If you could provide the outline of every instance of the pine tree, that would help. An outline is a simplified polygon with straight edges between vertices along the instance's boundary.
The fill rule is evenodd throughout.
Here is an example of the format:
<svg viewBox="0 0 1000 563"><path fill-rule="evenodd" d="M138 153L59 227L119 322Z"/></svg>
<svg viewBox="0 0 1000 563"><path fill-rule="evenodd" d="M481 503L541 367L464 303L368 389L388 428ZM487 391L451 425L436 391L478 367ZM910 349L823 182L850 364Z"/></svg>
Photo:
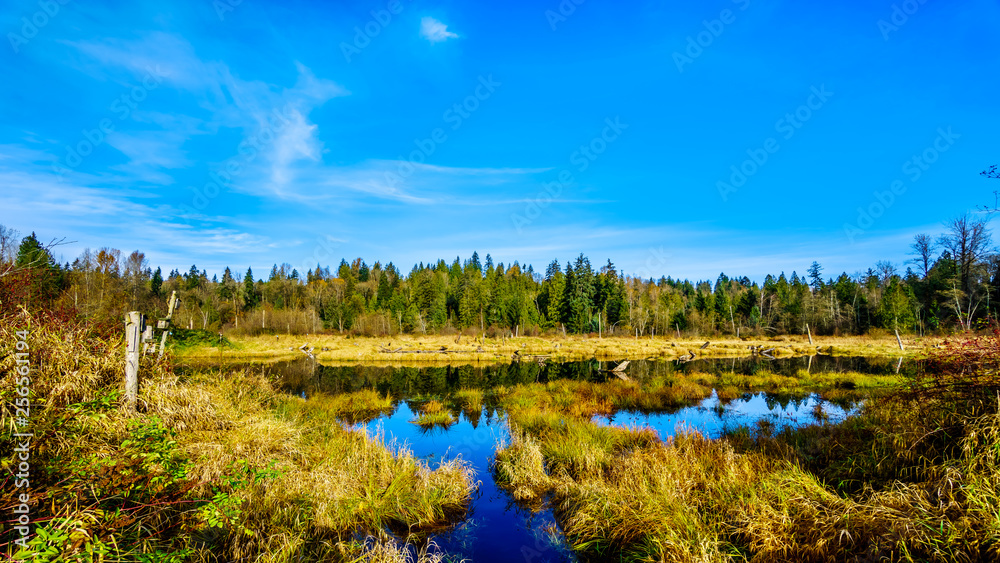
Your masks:
<svg viewBox="0 0 1000 563"><path fill-rule="evenodd" d="M154 297L159 297L160 293L163 283L163 279L160 267L157 267L150 280L150 288L151 292Z"/></svg>
<svg viewBox="0 0 1000 563"><path fill-rule="evenodd" d="M252 269L249 266L244 278L244 285L243 290L246 309L251 309L259 303L259 299L257 293Z"/></svg>
<svg viewBox="0 0 1000 563"><path fill-rule="evenodd" d="M822 288L824 284L822 278L822 268L818 262L814 261L809 268L808 272L810 283L814 290L818 290Z"/></svg>
<svg viewBox="0 0 1000 563"><path fill-rule="evenodd" d="M60 267L53 258L49 250L41 245L33 231L32 234L22 239L15 261L15 266L30 271L32 294L45 299L53 298L57 295L63 282L63 273Z"/></svg>
<svg viewBox="0 0 1000 563"><path fill-rule="evenodd" d="M196 265L192 265L188 273L184 275L185 281L185 289L189 290L194 289L198 287L201 280L201 273L197 269Z"/></svg>

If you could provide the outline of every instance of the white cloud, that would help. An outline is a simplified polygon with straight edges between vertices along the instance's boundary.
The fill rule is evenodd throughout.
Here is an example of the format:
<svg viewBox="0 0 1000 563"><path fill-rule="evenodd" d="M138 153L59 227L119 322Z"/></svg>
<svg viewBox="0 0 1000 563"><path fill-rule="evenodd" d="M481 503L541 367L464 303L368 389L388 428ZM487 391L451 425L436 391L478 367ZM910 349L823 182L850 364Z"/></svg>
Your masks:
<svg viewBox="0 0 1000 563"><path fill-rule="evenodd" d="M164 184L171 183L164 171L190 165L184 146L191 136L216 132L222 128L240 128L248 136L255 135L268 125L268 120L277 108L292 117L292 126L283 129L277 139L263 151L261 164L267 164L271 169L262 172L280 187L294 183L296 164L317 162L323 149L318 126L308 120L310 112L333 98L350 94L343 87L329 80L317 78L311 70L299 62L295 62L298 77L293 87L282 87L257 80L246 80L236 76L224 62L202 60L188 41L179 36L162 32L152 32L137 40L106 39L98 41L66 42L84 56L80 70L101 78L111 78L129 85L152 70L163 76L164 86L186 92L192 116L174 110L170 116L143 106L133 113L134 122L149 127L124 133L118 132L107 142L131 160L119 170L138 174L143 181Z"/></svg>
<svg viewBox="0 0 1000 563"><path fill-rule="evenodd" d="M443 42L451 38L458 38L458 35L447 30L447 25L431 17L424 17L421 21L421 36L433 43Z"/></svg>

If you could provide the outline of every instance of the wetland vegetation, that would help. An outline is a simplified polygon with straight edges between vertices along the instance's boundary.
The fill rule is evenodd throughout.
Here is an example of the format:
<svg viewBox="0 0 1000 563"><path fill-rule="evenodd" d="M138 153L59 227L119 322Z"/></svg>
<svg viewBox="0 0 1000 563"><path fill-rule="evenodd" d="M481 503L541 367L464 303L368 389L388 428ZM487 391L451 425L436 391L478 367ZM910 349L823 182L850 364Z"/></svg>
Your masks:
<svg viewBox="0 0 1000 563"><path fill-rule="evenodd" d="M950 335L935 284L949 277L971 284L957 303L991 294L992 286L944 255L920 275L900 276L885 265L863 277L823 280L816 264L808 279L769 277L762 286L723 276L713 284L624 278L610 265L594 273L585 258L536 278L529 269L469 261L418 267L406 278L390 265L343 264L336 278L321 270L300 279L278 267L267 283L225 275L217 282L196 271L159 280L136 252L125 263L110 249L61 267L33 237L27 237L0 279L0 357L5 459L11 459L25 424L32 430L30 495L14 496L15 464L6 460L3 505L9 512L24 505L32 516L32 534L23 541L8 527L0 541L7 556L33 561L439 561L443 560L632 561L985 561L997 559L1000 431L997 394L1000 339L996 333ZM185 307L164 360L143 356L138 404L133 411L122 398L123 343L117 314L132 306L157 312L166 290L178 291ZM949 324L967 329L987 317L963 317L960 307ZM353 306L350 328L331 321ZM30 421L18 419L25 395L31 406ZM22 361L32 362L27 383L17 373ZM29 342L28 360L16 355L20 339ZM922 317L935 302L940 317Z"/></svg>

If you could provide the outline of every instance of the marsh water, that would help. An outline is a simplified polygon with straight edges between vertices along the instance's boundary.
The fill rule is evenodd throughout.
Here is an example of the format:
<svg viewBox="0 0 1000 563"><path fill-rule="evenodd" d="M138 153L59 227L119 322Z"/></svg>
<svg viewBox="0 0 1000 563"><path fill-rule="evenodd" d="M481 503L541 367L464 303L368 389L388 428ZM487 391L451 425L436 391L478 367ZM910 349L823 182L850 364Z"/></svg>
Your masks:
<svg viewBox="0 0 1000 563"><path fill-rule="evenodd" d="M335 394L371 388L396 399L394 412L357 426L383 439L393 448L404 447L433 467L445 460L460 456L471 464L481 484L466 518L454 528L431 538L448 559L481 562L551 562L576 560L561 538L551 509L534 513L518 506L492 480L490 464L498 443L508 439L503 413L485 407L479 414L460 413L457 423L447 428L424 429L410 422L417 417L411 407L434 397L444 397L459 389L495 387L567 379L598 381L616 377L607 371L616 364L594 361L551 363L524 362L489 366L449 366L389 367L369 365L327 366L306 357L299 360L280 362L263 366L285 391L307 399L315 393ZM652 428L665 439L681 428L689 428L716 437L727 428L765 423L776 427L817 422L819 416L833 423L850 415L860 404L849 400L831 404L813 393L786 395L748 393L733 400L720 401L713 391L713 396L680 408L654 413L620 412L610 417L594 417L596 424ZM633 361L627 368L628 377L641 382L647 378L689 372L752 374L759 370L792 376L801 370L879 374L911 373L922 368L918 361L848 357L817 356L772 360L753 358L704 359L683 363L668 361Z"/></svg>

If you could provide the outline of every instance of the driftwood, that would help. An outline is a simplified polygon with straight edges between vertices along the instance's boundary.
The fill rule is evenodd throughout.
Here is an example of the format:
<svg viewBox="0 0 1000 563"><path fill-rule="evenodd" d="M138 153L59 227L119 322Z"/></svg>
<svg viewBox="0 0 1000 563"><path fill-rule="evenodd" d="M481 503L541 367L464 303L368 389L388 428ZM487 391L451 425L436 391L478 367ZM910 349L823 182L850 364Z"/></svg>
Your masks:
<svg viewBox="0 0 1000 563"><path fill-rule="evenodd" d="M513 361L528 360L535 360L541 363L550 358L551 358L551 355L539 355L531 354L521 355L519 350L514 352L514 353L511 357Z"/></svg>
<svg viewBox="0 0 1000 563"><path fill-rule="evenodd" d="M313 359L315 359L314 351L314 347L310 347L306 344L304 344L298 348L301 351L307 356Z"/></svg>
<svg viewBox="0 0 1000 563"><path fill-rule="evenodd" d="M700 349L705 349L710 345L710 341L703 344Z"/></svg>
<svg viewBox="0 0 1000 563"><path fill-rule="evenodd" d="M437 350L404 350L400 348L393 350L382 348L378 351L381 353L398 354L453 354L471 352L459 350L449 350L445 349Z"/></svg>
<svg viewBox="0 0 1000 563"><path fill-rule="evenodd" d="M603 372L613 374L623 380L628 381L632 380L625 375L625 370L628 366L630 362L629 360L625 360L613 368L604 370L598 370Z"/></svg>
<svg viewBox="0 0 1000 563"><path fill-rule="evenodd" d="M773 347L765 349L763 345L752 345L748 347L754 356L759 355L771 360L777 359L772 354L777 348Z"/></svg>

